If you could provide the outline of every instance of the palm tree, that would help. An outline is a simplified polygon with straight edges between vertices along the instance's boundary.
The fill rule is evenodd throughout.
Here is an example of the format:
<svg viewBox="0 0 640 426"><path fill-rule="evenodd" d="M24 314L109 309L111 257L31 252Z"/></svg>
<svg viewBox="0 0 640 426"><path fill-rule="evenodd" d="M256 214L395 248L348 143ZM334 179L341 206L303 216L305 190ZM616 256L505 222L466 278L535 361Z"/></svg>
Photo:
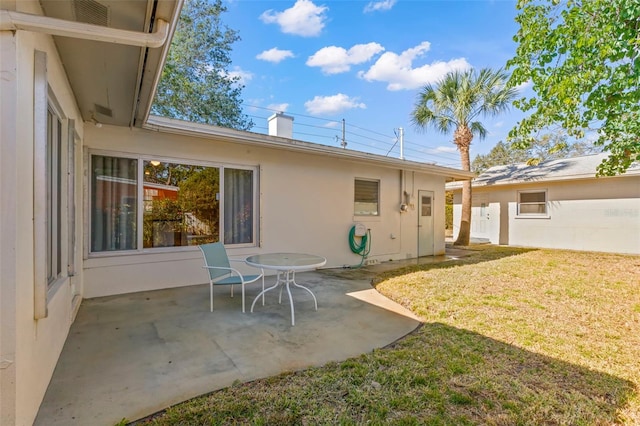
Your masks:
<svg viewBox="0 0 640 426"><path fill-rule="evenodd" d="M413 124L422 129L432 125L437 131L447 134L455 128L453 142L459 150L463 170L470 171L469 147L475 134L482 140L486 135L488 130L477 119L481 116L495 116L507 110L517 93L516 89L507 86L508 76L503 70L494 70L485 68L476 73L474 70L450 72L434 85L428 84L420 92L412 116ZM462 211L459 233L454 245L468 245L470 237L471 205L471 181L464 181L462 193Z"/></svg>

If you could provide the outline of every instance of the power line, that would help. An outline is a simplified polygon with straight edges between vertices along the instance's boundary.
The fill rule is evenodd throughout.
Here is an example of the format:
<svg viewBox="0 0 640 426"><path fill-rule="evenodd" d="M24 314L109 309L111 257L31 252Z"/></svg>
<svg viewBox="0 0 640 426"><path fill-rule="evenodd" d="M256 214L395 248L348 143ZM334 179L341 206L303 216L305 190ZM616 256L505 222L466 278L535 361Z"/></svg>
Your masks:
<svg viewBox="0 0 640 426"><path fill-rule="evenodd" d="M383 133L350 123L345 121L345 142L366 148L364 152L374 150L383 153L388 156L396 146L398 141L397 136ZM315 133L294 131L295 135L325 140L335 141L332 145L337 146L341 139L337 133L341 131L337 128L314 124L307 120L314 120L339 125L341 120L329 119L299 113L285 112L291 117L304 119L296 122L296 127L303 127L309 129L314 129ZM451 165L451 161L456 161L455 167L459 165L459 159L454 155L440 152L436 153L424 152L424 149L436 149L436 146L416 143L405 139L404 144L405 155L418 161L433 162ZM280 109L271 108L254 105L243 105L246 107L278 113L283 113ZM270 117L252 114L246 114L250 117L260 120L266 120ZM268 131L267 127L254 125L254 127L264 131ZM373 137L361 132L365 132L379 137ZM357 129L362 131L356 132L350 129ZM383 145L383 148L379 147L379 143Z"/></svg>

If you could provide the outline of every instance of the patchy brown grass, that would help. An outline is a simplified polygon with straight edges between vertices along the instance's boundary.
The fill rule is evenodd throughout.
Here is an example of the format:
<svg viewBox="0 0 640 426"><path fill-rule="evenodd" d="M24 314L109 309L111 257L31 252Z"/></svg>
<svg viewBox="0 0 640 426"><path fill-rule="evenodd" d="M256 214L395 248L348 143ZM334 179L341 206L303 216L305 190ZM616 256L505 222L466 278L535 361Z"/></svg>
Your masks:
<svg viewBox="0 0 640 426"><path fill-rule="evenodd" d="M231 387L171 408L161 415L144 422L150 424L403 424L468 424L521 425L554 424L583 425L640 424L640 257L552 250L530 250L484 246L475 248L472 256L440 264L418 265L378 277L375 284L379 291L406 306L424 319L424 325L415 332L389 347L342 362Z"/></svg>

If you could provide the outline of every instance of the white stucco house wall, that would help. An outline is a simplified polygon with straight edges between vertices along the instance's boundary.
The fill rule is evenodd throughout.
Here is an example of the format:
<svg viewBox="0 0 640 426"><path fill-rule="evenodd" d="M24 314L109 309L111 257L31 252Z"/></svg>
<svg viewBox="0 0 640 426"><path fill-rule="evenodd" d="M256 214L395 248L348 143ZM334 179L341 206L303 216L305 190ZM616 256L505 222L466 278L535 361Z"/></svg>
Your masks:
<svg viewBox="0 0 640 426"><path fill-rule="evenodd" d="M496 244L519 246L636 254L640 254L640 165L636 163L622 176L595 178L596 169L607 154L597 154L543 162L534 166L524 164L492 167L472 180L472 207L471 238ZM454 192L454 239L457 235L461 209L461 185L454 183L447 184L447 189Z"/></svg>
<svg viewBox="0 0 640 426"><path fill-rule="evenodd" d="M282 251L309 252L327 257L327 268L356 264L362 259L349 250L348 233L355 222L363 223L371 233L371 251L366 261L377 262L444 253L444 182L473 177L469 172L309 143L285 137L245 132L149 116L151 103L182 4L182 0L0 0L0 425L32 425L79 305L85 298L207 283L196 243L223 240L231 257L242 258L251 254Z"/></svg>

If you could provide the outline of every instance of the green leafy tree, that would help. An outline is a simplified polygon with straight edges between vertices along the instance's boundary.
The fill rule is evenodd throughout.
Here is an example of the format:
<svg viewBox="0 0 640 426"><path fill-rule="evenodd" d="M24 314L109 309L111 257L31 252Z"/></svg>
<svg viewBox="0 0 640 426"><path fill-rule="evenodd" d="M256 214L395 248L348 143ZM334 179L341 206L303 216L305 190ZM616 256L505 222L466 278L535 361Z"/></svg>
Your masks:
<svg viewBox="0 0 640 426"><path fill-rule="evenodd" d="M579 156L601 152L600 148L589 143L580 141L571 143L565 131L556 131L558 132L547 133L536 139L529 145L526 151L528 157L526 161L530 165L539 163L545 161Z"/></svg>
<svg viewBox="0 0 640 426"><path fill-rule="evenodd" d="M521 146L527 147L532 141L531 135L537 131L553 125L560 125L573 137L581 137L588 131L598 131L597 144L609 152L609 156L598 168L598 175L612 175L622 173L635 161L640 161L640 0L518 0L517 7L520 12L516 19L521 27L514 38L518 45L515 57L508 61L508 67L512 70L511 83L515 85L532 82L535 95L517 100L514 105L525 111L531 111L531 115L520 121L510 133L510 138Z"/></svg>
<svg viewBox="0 0 640 426"><path fill-rule="evenodd" d="M486 136L487 130L478 118L497 115L507 110L516 94L516 90L506 85L508 77L502 70L493 70L486 68L477 72L473 70L450 72L434 85L428 84L420 92L412 114L412 121L417 127L424 129L431 126L441 133L454 133L453 142L460 152L462 168L470 172L470 162L469 149L475 134L481 139ZM455 245L468 245L470 237L471 205L471 181L463 181L461 223Z"/></svg>
<svg viewBox="0 0 640 426"><path fill-rule="evenodd" d="M511 165L526 162L529 158L526 150L514 148L511 144L500 141L485 155L477 155L474 159L471 167L472 171L480 174L492 167L500 165Z"/></svg>
<svg viewBox="0 0 640 426"><path fill-rule="evenodd" d="M233 43L239 40L237 32L226 27L221 21L220 16L226 9L220 0L186 0L171 45L152 109L153 113L163 116L243 130L249 130L254 124L241 110L241 92L243 87L238 76L232 77L227 70L231 63L230 54Z"/></svg>
<svg viewBox="0 0 640 426"><path fill-rule="evenodd" d="M580 156L600 152L600 148L586 142L569 142L568 138L565 132L557 132L545 134L540 137L533 140L530 145L524 148L500 141L485 155L477 155L472 162L472 170L479 174L492 167L502 165L510 165L522 163L526 163L530 165L537 164L543 161Z"/></svg>

